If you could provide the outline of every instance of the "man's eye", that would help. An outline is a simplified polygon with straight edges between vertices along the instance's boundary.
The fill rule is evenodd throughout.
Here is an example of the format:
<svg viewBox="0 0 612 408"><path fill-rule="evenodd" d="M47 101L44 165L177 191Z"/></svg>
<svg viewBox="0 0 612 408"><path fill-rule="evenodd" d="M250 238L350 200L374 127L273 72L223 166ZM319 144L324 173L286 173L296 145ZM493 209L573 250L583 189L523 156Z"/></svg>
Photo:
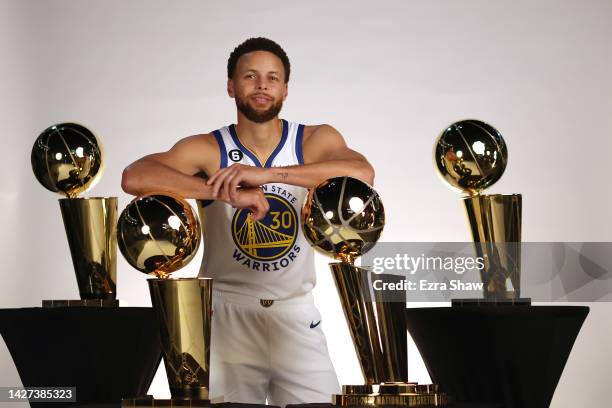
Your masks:
<svg viewBox="0 0 612 408"><path fill-rule="evenodd" d="M276 77L271 77L270 79L273 81L278 81L278 78Z"/></svg>
<svg viewBox="0 0 612 408"><path fill-rule="evenodd" d="M249 74L245 77L251 79L255 79L256 75L255 77L255 74Z"/></svg>

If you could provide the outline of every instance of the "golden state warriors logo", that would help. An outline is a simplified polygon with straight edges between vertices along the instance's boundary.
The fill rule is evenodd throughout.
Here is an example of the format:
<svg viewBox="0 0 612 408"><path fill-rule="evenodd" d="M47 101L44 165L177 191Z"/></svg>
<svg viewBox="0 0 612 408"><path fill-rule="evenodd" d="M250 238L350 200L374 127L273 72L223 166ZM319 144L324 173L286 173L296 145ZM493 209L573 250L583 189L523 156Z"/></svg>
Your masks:
<svg viewBox="0 0 612 408"><path fill-rule="evenodd" d="M265 217L259 221L253 221L249 209L240 209L235 212L232 222L232 236L237 247L247 256L257 261L273 261L285 255L293 246L297 237L298 225L296 210L288 201L278 195L266 193L265 196L268 201L270 209Z"/></svg>

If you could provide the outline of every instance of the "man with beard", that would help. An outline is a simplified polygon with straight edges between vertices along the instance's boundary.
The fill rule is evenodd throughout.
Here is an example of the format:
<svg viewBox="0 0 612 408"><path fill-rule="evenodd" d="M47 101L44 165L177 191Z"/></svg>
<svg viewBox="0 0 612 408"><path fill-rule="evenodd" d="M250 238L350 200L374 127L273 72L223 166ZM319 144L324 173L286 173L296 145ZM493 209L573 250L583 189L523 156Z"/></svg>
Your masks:
<svg viewBox="0 0 612 408"><path fill-rule="evenodd" d="M362 155L348 148L341 135L329 125L306 126L277 118L287 95L290 65L287 55L277 43L265 38L251 38L236 47L229 57L227 91L237 105L237 124L223 127L211 133L188 137L179 141L167 152L149 155L131 164L123 171L122 188L134 195L163 190L203 201L205 249L200 276L214 278L210 392L212 398L223 396L226 401L280 405L314 402L329 402L331 395L340 391L321 327L321 316L315 306L311 292L315 284L314 254L300 230L299 214L308 189L330 177L346 175L373 183L374 169ZM194 175L205 172L209 180Z"/></svg>

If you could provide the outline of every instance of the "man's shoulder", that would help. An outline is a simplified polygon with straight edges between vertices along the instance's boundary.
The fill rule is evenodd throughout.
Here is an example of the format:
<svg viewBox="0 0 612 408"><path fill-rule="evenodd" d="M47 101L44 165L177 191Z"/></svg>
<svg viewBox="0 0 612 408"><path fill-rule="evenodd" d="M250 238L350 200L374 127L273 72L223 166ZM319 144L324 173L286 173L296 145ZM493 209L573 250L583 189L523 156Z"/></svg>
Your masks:
<svg viewBox="0 0 612 408"><path fill-rule="evenodd" d="M205 133L192 135L185 137L178 142L188 146L194 147L201 146L211 147L209 146L217 146L216 137L215 139L214 133Z"/></svg>
<svg viewBox="0 0 612 408"><path fill-rule="evenodd" d="M176 142L169 152L177 157L199 157L197 158L206 157L217 157L220 150L217 141L212 133L206 133L204 134L198 134L184 137Z"/></svg>
<svg viewBox="0 0 612 408"><path fill-rule="evenodd" d="M192 163L207 174L213 174L219 168L220 162L219 156L220 148L213 134L211 133L205 133L201 134L197 134L185 137L179 140L172 148L169 152L176 161L184 160L188 162Z"/></svg>
<svg viewBox="0 0 612 408"><path fill-rule="evenodd" d="M305 141L314 135L321 136L325 137L329 135L334 136L339 136L340 134L334 127L328 124L319 124L317 125L304 125L304 139Z"/></svg>

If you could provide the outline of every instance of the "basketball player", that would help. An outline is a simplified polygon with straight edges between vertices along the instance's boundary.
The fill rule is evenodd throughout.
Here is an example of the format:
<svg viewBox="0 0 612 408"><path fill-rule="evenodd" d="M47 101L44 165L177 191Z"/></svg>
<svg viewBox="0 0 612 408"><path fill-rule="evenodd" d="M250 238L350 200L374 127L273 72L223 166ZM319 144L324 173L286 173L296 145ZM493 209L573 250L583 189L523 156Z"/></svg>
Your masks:
<svg viewBox="0 0 612 408"><path fill-rule="evenodd" d="M223 127L211 133L192 136L180 140L167 152L149 155L128 166L123 173L122 188L133 195L165 190L203 201L205 250L200 276L214 278L210 392L212 398L223 396L225 401L280 405L299 403L330 402L331 395L340 391L321 327L321 316L314 305L311 292L315 284L314 254L300 230L299 214L308 189L333 176L350 175L372 184L374 170L362 155L348 148L340 134L329 125L306 126L277 118L287 96L290 65L287 55L279 45L265 38L252 38L237 46L229 57L227 91L237 105L237 124ZM202 172L209 176L207 181L194 175Z"/></svg>

